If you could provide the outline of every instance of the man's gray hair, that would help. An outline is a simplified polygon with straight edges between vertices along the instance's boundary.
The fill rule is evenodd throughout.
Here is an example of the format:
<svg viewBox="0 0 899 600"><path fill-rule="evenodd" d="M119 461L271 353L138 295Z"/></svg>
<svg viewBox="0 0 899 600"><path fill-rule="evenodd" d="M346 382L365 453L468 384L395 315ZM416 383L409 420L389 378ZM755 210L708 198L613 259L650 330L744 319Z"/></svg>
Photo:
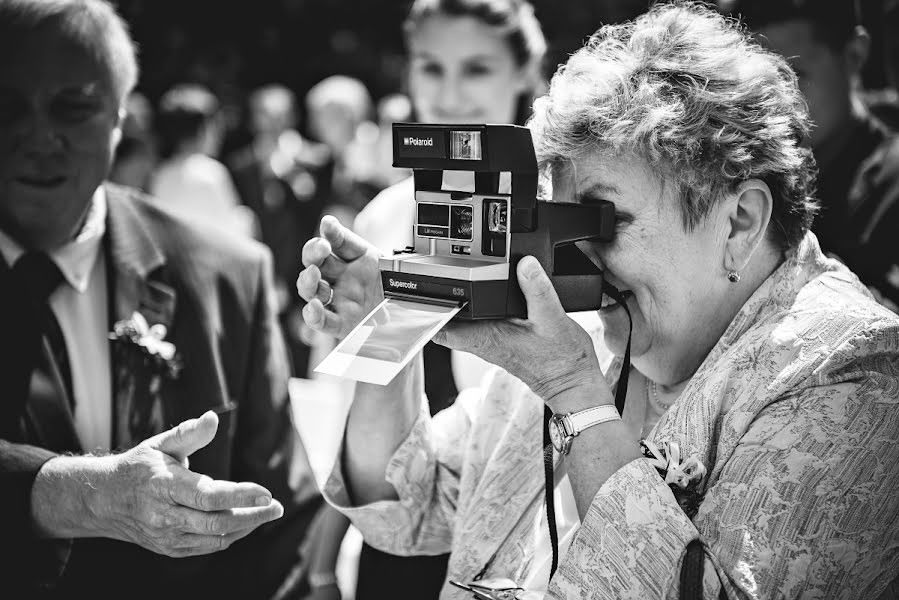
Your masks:
<svg viewBox="0 0 899 600"><path fill-rule="evenodd" d="M109 68L120 104L134 88L138 79L137 51L129 32L129 27L110 3L105 0L0 0L0 40L15 40L45 27L54 27L61 33L84 44L86 48L96 53L96 57Z"/></svg>

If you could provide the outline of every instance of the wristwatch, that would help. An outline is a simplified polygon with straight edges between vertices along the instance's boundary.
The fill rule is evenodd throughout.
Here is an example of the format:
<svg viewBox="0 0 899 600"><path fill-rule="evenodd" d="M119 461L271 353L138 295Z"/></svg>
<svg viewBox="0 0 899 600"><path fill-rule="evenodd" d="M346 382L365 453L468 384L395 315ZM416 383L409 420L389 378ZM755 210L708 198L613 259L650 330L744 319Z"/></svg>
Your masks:
<svg viewBox="0 0 899 600"><path fill-rule="evenodd" d="M601 405L574 413L562 414L554 414L548 424L550 440L555 450L564 456L569 453L573 439L583 431L595 425L609 421L620 419L621 417L614 405Z"/></svg>

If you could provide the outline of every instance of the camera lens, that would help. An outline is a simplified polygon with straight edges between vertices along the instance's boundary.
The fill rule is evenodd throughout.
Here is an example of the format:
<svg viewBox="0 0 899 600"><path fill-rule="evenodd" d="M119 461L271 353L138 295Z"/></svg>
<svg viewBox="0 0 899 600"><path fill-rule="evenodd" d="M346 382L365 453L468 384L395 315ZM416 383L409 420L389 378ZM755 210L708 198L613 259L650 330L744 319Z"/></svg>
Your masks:
<svg viewBox="0 0 899 600"><path fill-rule="evenodd" d="M505 200L494 200L487 203L487 220L488 230L493 233L500 233L505 234L507 230L507 204Z"/></svg>
<svg viewBox="0 0 899 600"><path fill-rule="evenodd" d="M472 240L472 206L464 205L466 206L453 206L451 212L450 237L455 239Z"/></svg>

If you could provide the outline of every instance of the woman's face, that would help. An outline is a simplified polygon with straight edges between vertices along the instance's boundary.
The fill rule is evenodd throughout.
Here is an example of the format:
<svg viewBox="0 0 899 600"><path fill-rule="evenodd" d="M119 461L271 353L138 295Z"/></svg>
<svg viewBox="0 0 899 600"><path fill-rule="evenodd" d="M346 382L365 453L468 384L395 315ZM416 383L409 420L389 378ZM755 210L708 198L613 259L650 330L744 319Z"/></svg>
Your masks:
<svg viewBox="0 0 899 600"><path fill-rule="evenodd" d="M616 208L616 235L610 243L578 243L579 247L604 270L607 281L624 293L633 319L632 362L643 373L659 383L672 384L691 377L733 317L725 300L729 291L723 259L728 228L725 212L718 210L689 232L684 231L673 186L664 186L660 177L643 159L594 153L574 161L553 179L554 201L566 202L612 201ZM628 336L628 318L623 308L606 297L599 312L605 327L605 340L610 349L619 356L624 354Z"/></svg>
<svg viewBox="0 0 899 600"><path fill-rule="evenodd" d="M507 42L501 33L472 16L457 17L435 14L424 19L409 37L410 62L409 83L410 95L420 121L435 123L510 123L514 121L518 98L534 85L527 69L519 67Z"/></svg>

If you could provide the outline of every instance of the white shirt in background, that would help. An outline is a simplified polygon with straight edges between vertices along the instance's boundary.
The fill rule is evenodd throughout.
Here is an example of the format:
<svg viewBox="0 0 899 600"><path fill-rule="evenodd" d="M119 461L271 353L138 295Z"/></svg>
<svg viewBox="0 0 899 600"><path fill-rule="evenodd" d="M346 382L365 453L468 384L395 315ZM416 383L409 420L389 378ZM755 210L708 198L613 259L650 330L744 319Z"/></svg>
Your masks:
<svg viewBox="0 0 899 600"><path fill-rule="evenodd" d="M231 233L243 235L252 235L252 222L248 220L246 211L242 210L239 196L227 168L217 160L201 153L175 157L164 162L159 166L151 179L150 192L158 203L194 222L213 226Z"/></svg>

